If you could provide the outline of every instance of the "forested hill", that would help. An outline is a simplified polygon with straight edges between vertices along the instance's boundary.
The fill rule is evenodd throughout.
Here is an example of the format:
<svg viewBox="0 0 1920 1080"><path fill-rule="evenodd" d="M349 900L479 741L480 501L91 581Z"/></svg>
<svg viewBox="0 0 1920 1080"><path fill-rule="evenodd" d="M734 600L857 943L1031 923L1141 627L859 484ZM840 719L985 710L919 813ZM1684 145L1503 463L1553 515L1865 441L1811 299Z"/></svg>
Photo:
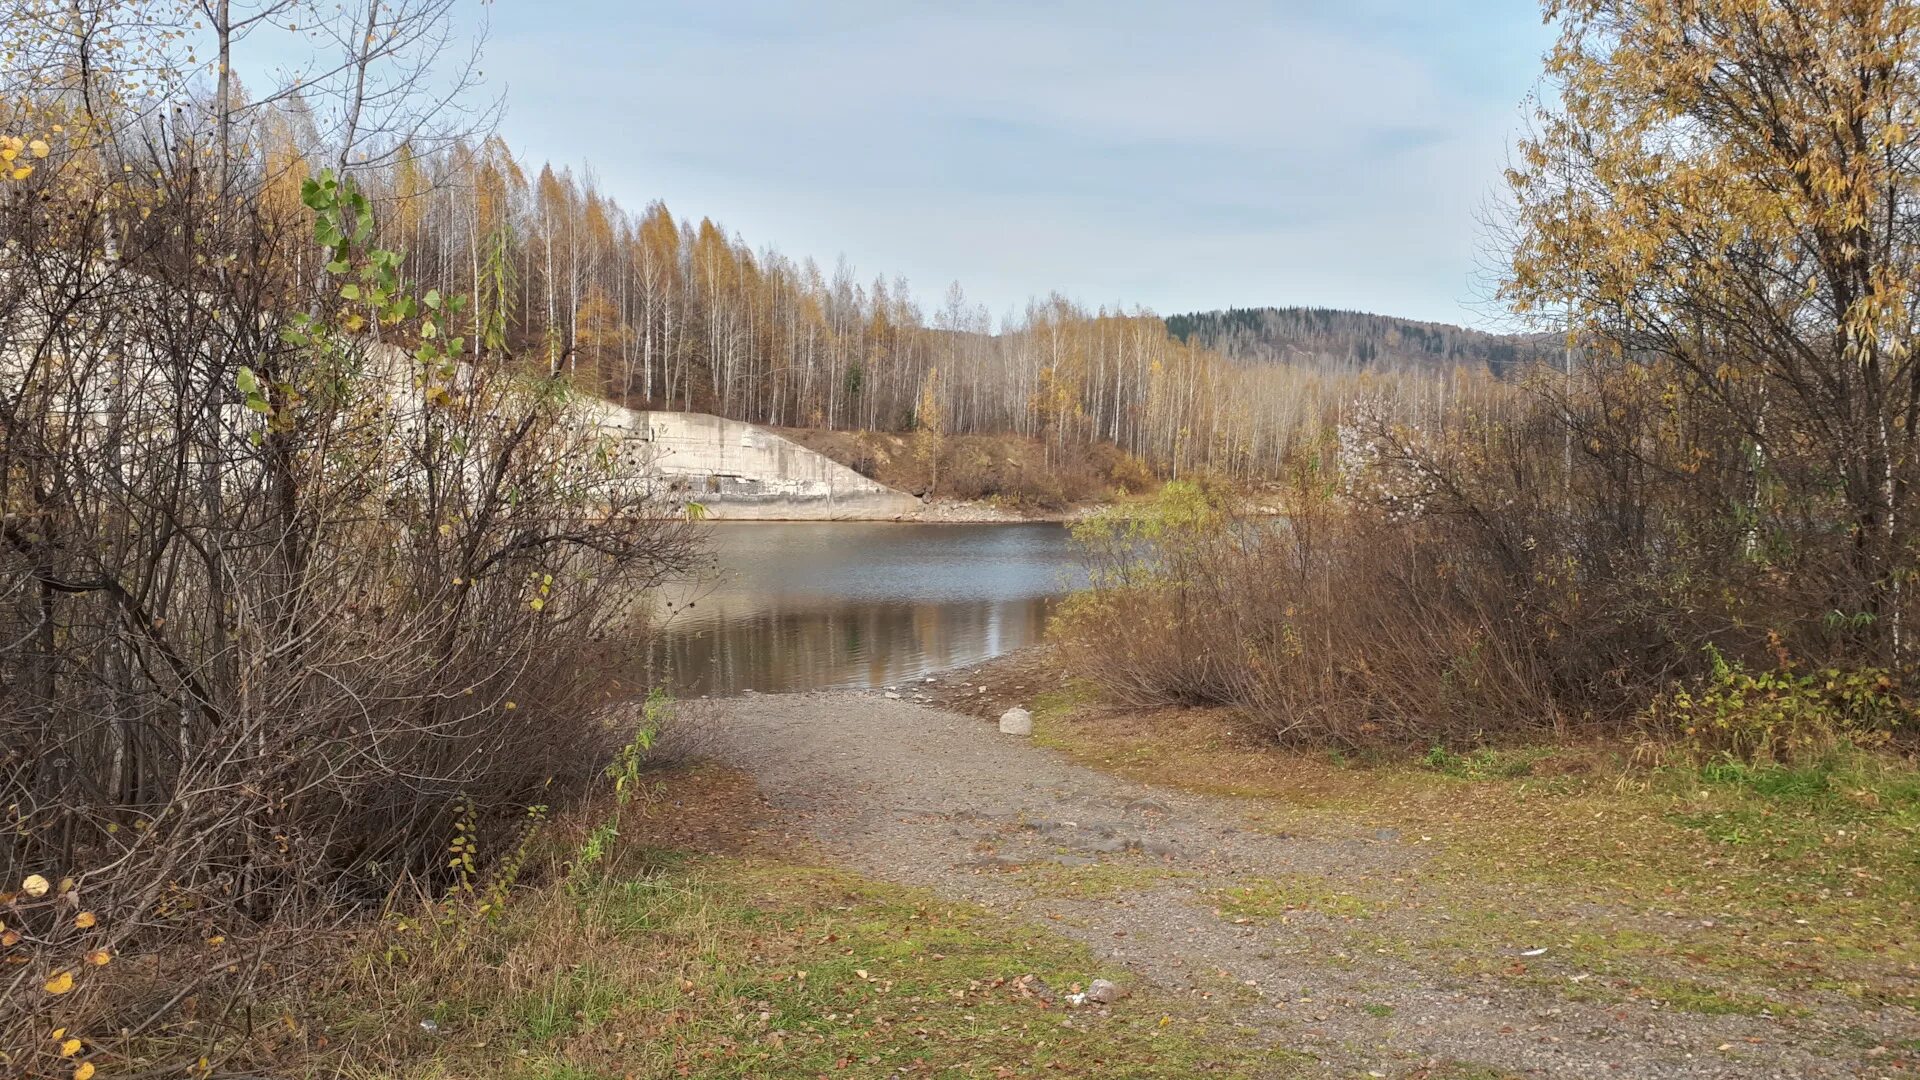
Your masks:
<svg viewBox="0 0 1920 1080"><path fill-rule="evenodd" d="M1170 316L1165 319L1169 334L1188 344L1216 351L1238 360L1399 369L1482 365L1499 375L1532 361L1558 356L1558 342L1549 335L1497 335L1446 324L1415 321L1360 312L1319 308L1279 307L1229 309Z"/></svg>

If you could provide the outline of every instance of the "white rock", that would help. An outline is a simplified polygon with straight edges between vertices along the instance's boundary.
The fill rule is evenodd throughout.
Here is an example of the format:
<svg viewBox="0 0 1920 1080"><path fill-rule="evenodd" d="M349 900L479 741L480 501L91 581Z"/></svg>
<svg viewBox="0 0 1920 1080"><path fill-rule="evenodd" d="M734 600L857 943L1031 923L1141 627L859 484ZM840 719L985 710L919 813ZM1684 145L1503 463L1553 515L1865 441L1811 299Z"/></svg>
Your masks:
<svg viewBox="0 0 1920 1080"><path fill-rule="evenodd" d="M1017 706L1004 712L999 721L999 731L1008 734L1026 736L1032 734L1032 717L1028 710Z"/></svg>
<svg viewBox="0 0 1920 1080"><path fill-rule="evenodd" d="M1117 984L1109 980L1096 978L1092 980L1086 993L1086 998L1090 1001L1105 1004L1110 1004L1127 996L1127 992Z"/></svg>
<svg viewBox="0 0 1920 1080"><path fill-rule="evenodd" d="M902 695L897 692L889 690L884 693L885 699L892 700L901 700Z"/></svg>

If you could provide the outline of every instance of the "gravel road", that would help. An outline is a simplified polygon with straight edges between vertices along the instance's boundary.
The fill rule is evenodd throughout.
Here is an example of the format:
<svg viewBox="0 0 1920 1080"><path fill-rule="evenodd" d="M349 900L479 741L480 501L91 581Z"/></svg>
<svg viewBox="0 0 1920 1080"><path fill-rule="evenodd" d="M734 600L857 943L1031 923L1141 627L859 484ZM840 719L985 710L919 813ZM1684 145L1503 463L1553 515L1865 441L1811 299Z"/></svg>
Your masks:
<svg viewBox="0 0 1920 1080"><path fill-rule="evenodd" d="M1649 1001L1584 1001L1552 987L1456 972L1408 943L1432 939L1440 914L1387 907L1357 912L1311 906L1281 918L1237 918L1221 909L1221 890L1327 878L1392 882L1397 872L1418 870L1428 851L1413 840L1356 821L1351 835L1287 837L1258 826L1258 804L1153 788L1085 768L978 719L870 692L747 696L714 703L710 732L716 758L751 772L784 830L864 873L1029 916L1166 990L1207 995L1268 1040L1315 1055L1333 1076L1736 1077L1890 1076L1869 1048L1901 1036L1902 1012L1837 1016L1710 1016L1664 1009ZM1576 988L1584 973L1554 970L1554 957L1527 958L1528 942L1488 941L1484 952L1558 974Z"/></svg>

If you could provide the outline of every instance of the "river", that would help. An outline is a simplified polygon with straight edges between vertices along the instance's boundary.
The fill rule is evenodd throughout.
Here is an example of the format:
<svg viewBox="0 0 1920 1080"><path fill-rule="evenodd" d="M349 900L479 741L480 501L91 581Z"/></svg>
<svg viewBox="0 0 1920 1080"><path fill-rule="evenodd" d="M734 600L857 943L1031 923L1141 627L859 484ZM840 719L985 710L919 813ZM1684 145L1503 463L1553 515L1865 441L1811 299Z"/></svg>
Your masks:
<svg viewBox="0 0 1920 1080"><path fill-rule="evenodd" d="M653 647L654 666L680 696L886 686L948 667L977 662L1038 641L1056 599L1085 581L1064 526L1049 523L972 525L871 522L721 522L710 527L718 571L711 579L671 591Z"/></svg>

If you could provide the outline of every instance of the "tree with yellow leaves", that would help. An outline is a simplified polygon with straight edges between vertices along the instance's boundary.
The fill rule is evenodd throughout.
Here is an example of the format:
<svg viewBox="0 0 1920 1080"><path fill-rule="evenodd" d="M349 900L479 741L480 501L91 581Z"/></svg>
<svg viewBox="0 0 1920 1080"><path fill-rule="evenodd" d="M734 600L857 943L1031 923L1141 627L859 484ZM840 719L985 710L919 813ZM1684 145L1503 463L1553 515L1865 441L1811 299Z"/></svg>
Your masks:
<svg viewBox="0 0 1920 1080"><path fill-rule="evenodd" d="M1916 568L1913 494L1920 434L1920 373L1912 351L1920 270L1920 9L1906 0L1547 0L1546 13L1563 25L1547 71L1559 90L1510 174L1519 237L1505 294L1522 309L1555 317L1565 310L1594 368L1591 398L1613 400L1581 437L1652 462L1656 475L1686 477L1744 514L1743 543L1778 534L1775 556L1806 576L1830 616L1862 650L1884 662L1903 657L1902 589ZM1629 412L1688 417L1626 437L1616 429Z"/></svg>
<svg viewBox="0 0 1920 1080"><path fill-rule="evenodd" d="M945 400L941 386L939 368L930 368L923 380L915 412L915 452L929 476L926 495L932 498L937 492L941 459L943 455L947 422Z"/></svg>

